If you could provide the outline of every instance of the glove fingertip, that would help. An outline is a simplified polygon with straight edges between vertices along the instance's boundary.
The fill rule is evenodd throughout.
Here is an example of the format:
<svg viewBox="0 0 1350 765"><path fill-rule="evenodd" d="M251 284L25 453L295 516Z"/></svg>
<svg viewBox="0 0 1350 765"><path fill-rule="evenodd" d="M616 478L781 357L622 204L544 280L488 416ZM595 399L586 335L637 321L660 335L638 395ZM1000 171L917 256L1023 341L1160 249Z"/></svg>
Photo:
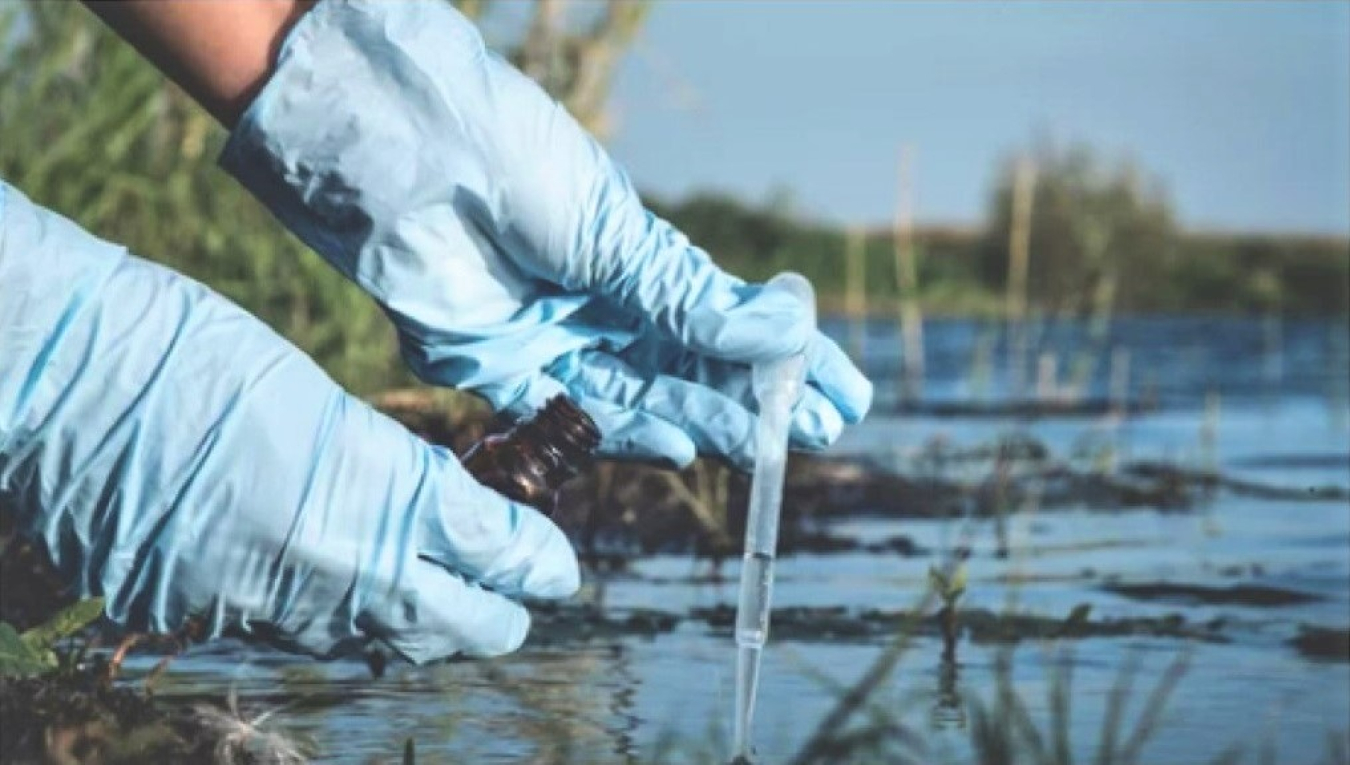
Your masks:
<svg viewBox="0 0 1350 765"><path fill-rule="evenodd" d="M846 424L857 424L865 418L873 402L874 386L835 342L818 332L812 344L810 366L808 374L810 380L834 406Z"/></svg>
<svg viewBox="0 0 1350 765"><path fill-rule="evenodd" d="M531 627L532 620L528 610L518 605L511 613L509 624L503 632L503 640L500 651L496 654L484 654L487 655L497 655L515 652L523 645Z"/></svg>
<svg viewBox="0 0 1350 765"><path fill-rule="evenodd" d="M478 658L489 658L515 652L523 645L531 628L532 620L528 610L518 603L504 598L498 598L499 602L494 614L497 623L493 627L468 637L459 652L466 656ZM445 653L446 656L453 655L454 651Z"/></svg>
<svg viewBox="0 0 1350 765"><path fill-rule="evenodd" d="M583 404L596 418L604 437L597 453L601 458L648 463L675 469L683 469L691 465L697 456L697 446L684 430L656 416L635 410L621 408L588 398Z"/></svg>
<svg viewBox="0 0 1350 765"><path fill-rule="evenodd" d="M697 350L716 357L750 364L779 358L803 351L810 339L811 310L789 292L757 286L740 286L736 291L756 290L746 298L740 295L727 298L733 305L709 305L689 315L689 345Z"/></svg>
<svg viewBox="0 0 1350 765"><path fill-rule="evenodd" d="M809 388L801 403L793 414L791 426L791 439L793 447L811 451L821 451L837 441L843 431L845 419L841 412L823 395Z"/></svg>
<svg viewBox="0 0 1350 765"><path fill-rule="evenodd" d="M531 624L530 614L522 605L502 595L467 581L459 575L426 558L413 561L397 597L371 601L367 616L376 627L375 634L403 657L417 665L459 654L480 657L496 656L514 651L523 644Z"/></svg>
<svg viewBox="0 0 1350 765"><path fill-rule="evenodd" d="M561 530L541 515L538 520L549 525L543 545L535 552L530 569L520 584L520 591L527 595L540 598L559 599L573 596L580 588L580 567L573 548Z"/></svg>
<svg viewBox="0 0 1350 765"><path fill-rule="evenodd" d="M859 374L856 379L846 392L836 389L838 407L845 422L851 425L857 424L864 419L870 410L874 395L874 385L868 380Z"/></svg>

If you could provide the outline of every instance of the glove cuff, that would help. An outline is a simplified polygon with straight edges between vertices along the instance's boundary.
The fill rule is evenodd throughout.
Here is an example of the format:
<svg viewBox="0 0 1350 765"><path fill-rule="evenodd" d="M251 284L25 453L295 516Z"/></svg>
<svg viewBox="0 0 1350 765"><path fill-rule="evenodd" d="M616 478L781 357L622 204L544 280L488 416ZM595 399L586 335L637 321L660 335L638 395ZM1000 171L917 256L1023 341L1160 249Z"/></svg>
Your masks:
<svg viewBox="0 0 1350 765"><path fill-rule="evenodd" d="M589 300L527 272L503 249L504 229L512 225L499 154L498 68L508 68L486 51L477 29L448 3L343 2L328 0L303 15L284 42L275 70L231 134L219 164L244 185L295 234L380 303L398 327L405 358L416 374L429 382L473 388L538 373L540 362L588 343L557 326Z"/></svg>

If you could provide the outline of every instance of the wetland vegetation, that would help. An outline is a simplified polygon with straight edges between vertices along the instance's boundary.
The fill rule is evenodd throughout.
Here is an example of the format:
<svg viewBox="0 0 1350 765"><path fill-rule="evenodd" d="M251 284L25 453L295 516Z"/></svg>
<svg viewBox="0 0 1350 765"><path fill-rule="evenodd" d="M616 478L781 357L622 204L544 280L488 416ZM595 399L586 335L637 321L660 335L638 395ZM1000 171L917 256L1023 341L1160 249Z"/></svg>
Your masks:
<svg viewBox="0 0 1350 765"><path fill-rule="evenodd" d="M849 292L848 233L804 218L780 201L761 205L712 195L652 202L731 270L752 279L790 268L811 276L824 300L824 329L852 352L879 387L876 411L827 457L795 457L791 466L758 735L765 762L1347 763L1350 702L1350 348L1345 341L1350 245L1342 238L1185 232L1145 172L1073 147L1033 145L1041 171L1026 233L1038 271L1015 321L1004 322L1016 166L999 174L983 226L912 231L926 350L922 396L905 394L895 234L864 231L859 242L861 301ZM727 750L733 646L729 638L747 480L715 462L680 472L602 464L568 487L557 516L586 562L584 595L570 604L531 604L535 627L523 651L500 660L411 667L376 653L321 664L228 640L186 646L106 633L100 626L27 643L22 637L76 603L36 550L0 527L0 760L18 762L275 761L410 762L718 762ZM269 322L347 385L427 439L461 451L498 425L469 397L413 389L380 311L286 233L213 166L223 135L201 111L72 3L0 4L0 176L101 235L201 279ZM596 33L622 39L641 18L614 17ZM603 117L591 93L578 93L573 105Z"/></svg>

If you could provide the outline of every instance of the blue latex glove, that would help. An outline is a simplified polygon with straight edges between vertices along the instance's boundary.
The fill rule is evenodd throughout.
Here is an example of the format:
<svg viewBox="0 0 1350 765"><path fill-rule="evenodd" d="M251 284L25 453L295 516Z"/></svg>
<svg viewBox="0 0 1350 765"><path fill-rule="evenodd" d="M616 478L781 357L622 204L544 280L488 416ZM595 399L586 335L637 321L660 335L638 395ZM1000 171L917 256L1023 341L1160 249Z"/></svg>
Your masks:
<svg viewBox="0 0 1350 765"><path fill-rule="evenodd" d="M339 388L310 360L241 309L196 283L100 241L0 183L0 512L17 518L19 530L41 541L82 595L104 595L108 617L134 630L173 631L190 615L207 618L212 635L230 626L285 648L327 656L378 638L414 661L461 653L490 656L519 646L528 628L528 613L506 595L567 596L578 588L578 564L566 539L549 520L478 485L446 450L428 445Z"/></svg>
<svg viewBox="0 0 1350 765"><path fill-rule="evenodd" d="M872 387L834 343L815 331L793 297L743 282L725 273L673 227L646 211L626 176L562 108L529 80L485 48L477 29L446 2L329 2L308 11L284 43L275 72L232 135L220 161L294 232L384 305L398 327L405 359L424 381L475 390L498 408L520 415L564 389L595 417L604 433L603 453L686 464L699 452L724 456L744 466L753 460L754 404L749 385L748 364L804 350L810 354L809 390L794 415L792 442L800 448L822 449L869 409Z"/></svg>

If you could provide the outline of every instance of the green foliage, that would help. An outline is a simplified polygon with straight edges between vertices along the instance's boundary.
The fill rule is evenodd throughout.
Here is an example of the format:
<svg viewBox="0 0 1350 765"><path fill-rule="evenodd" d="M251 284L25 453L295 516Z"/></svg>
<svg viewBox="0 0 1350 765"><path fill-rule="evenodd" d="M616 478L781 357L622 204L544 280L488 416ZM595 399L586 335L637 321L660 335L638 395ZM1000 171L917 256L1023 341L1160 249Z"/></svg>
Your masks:
<svg viewBox="0 0 1350 765"><path fill-rule="evenodd" d="M1331 237L1257 235L1210 234L1187 236L1182 244L1182 255L1174 266L1176 283L1188 286L1188 300L1202 310L1227 309L1252 312L1270 310L1302 314L1344 314L1350 304L1350 247L1345 240Z"/></svg>
<svg viewBox="0 0 1350 765"><path fill-rule="evenodd" d="M935 566L930 566L928 573L929 586L948 608L952 608L964 593L966 589L968 575L966 566L962 562L958 562L951 568L950 573L942 570Z"/></svg>
<svg viewBox="0 0 1350 765"><path fill-rule="evenodd" d="M1013 678L1011 657L1005 653L998 656L995 666L995 689L989 702L971 699L972 718L971 741L979 765L1005 765L1009 763L1034 763L1038 765L1071 765L1076 759L1070 745L1072 724L1072 654L1062 648L1051 673L1047 696L1050 718L1048 725L1039 728ZM1116 681L1109 693L1093 763L1100 765L1128 765L1142 761L1143 750L1155 735L1177 687L1189 667L1189 653L1177 654L1159 677L1137 712L1133 725L1126 726L1126 710L1134 696L1134 682L1141 674L1142 667L1138 654L1132 654L1120 667Z"/></svg>
<svg viewBox="0 0 1350 765"><path fill-rule="evenodd" d="M243 306L310 354L343 385L361 394L412 383L400 361L393 329L373 302L289 234L237 184L214 166L226 134L208 115L79 4L0 0L0 176L37 202L66 215L95 234L202 281ZM507 42L506 54L534 68L538 77L590 125L603 127L605 98L613 68L646 16L646 3L610 3L594 9L581 25L563 25L539 3L528 35ZM461 3L471 16L491 15L498 3Z"/></svg>
<svg viewBox="0 0 1350 765"><path fill-rule="evenodd" d="M362 392L407 382L388 323L374 304L289 234L214 162L226 134L210 117L77 3L6 4L8 21L0 31L0 40L11 41L0 57L0 175L35 201L68 216L92 232L204 282L242 305L309 353L344 384Z"/></svg>
<svg viewBox="0 0 1350 765"><path fill-rule="evenodd" d="M48 674L62 669L64 663L54 648L60 641L72 636L99 619L103 612L104 602L103 598L91 598L76 603L59 612L46 623L20 634L9 624L0 621L0 676L20 676Z"/></svg>
<svg viewBox="0 0 1350 765"><path fill-rule="evenodd" d="M1048 142L1039 144L1030 155L1036 171L1030 223L1031 278L1029 284L1030 300L1050 310L1080 307L1101 280L1121 276L1127 267L1129 278L1119 280L1119 299L1128 305L1158 289L1156 284L1135 275L1162 274L1178 252L1178 232L1167 196L1159 182L1145 178L1141 170L1128 161L1112 168L1087 146L1059 147ZM1013 219L1013 193L1016 162L1006 163L995 186L989 223L981 249L980 273L991 288L1002 288L1006 276L1010 235Z"/></svg>
<svg viewBox="0 0 1350 765"><path fill-rule="evenodd" d="M1041 146L1034 154L1037 167L1030 247L1029 303L1042 311L1086 313L1096 310L1131 312L1259 312L1271 310L1310 315L1339 315L1350 311L1350 240L1315 236L1189 233L1179 229L1162 188L1131 164L1109 167L1089 148ZM844 307L846 231L804 220L778 204L753 205L727 196L701 193L677 203L649 198L647 203L732 272L749 280L763 280L782 270L796 270L811 279L826 311ZM997 182L986 228L919 228L913 233L919 268L920 299L929 313L995 314L1003 308L1008 264L1012 171L1010 164ZM891 310L898 295L891 232L878 230L865 237L864 281L868 304L875 310Z"/></svg>
<svg viewBox="0 0 1350 765"><path fill-rule="evenodd" d="M824 310L838 310L844 303L846 232L842 229L804 220L786 207L770 202L758 206L725 195L702 193L673 204L650 196L645 202L657 214L670 221L725 268L743 278L760 282L784 270L796 271L811 279ZM983 286L975 270L974 250L980 233L975 229L928 228L915 231L915 246L919 264L920 297L932 308L943 312L990 313L998 308L999 294ZM889 232L871 232L864 238L864 283L869 303L876 308L890 306L897 297L897 281L894 269L893 241Z"/></svg>
<svg viewBox="0 0 1350 765"><path fill-rule="evenodd" d="M0 676L12 676L44 673L48 668L41 656L36 654L21 637L13 627L6 623L0 622Z"/></svg>
<svg viewBox="0 0 1350 765"><path fill-rule="evenodd" d="M25 643L36 650L48 650L61 640L73 635L99 618L103 614L104 600L96 597L77 602L59 612L46 623L23 633L22 638Z"/></svg>
<svg viewBox="0 0 1350 765"><path fill-rule="evenodd" d="M1028 155L1036 169L1030 232L1031 274L1029 299L1043 310L1085 313L1093 308L1092 295L1106 283L1117 308L1131 312L1223 311L1252 312L1277 311L1322 315L1345 314L1350 308L1346 285L1350 277L1350 241L1335 237L1186 233L1179 229L1163 186L1129 161L1110 166L1098 153L1083 145L1064 147L1042 141ZM1006 277L1015 168L1007 162L994 189L988 226L979 248L979 273L988 289L1003 289Z"/></svg>

